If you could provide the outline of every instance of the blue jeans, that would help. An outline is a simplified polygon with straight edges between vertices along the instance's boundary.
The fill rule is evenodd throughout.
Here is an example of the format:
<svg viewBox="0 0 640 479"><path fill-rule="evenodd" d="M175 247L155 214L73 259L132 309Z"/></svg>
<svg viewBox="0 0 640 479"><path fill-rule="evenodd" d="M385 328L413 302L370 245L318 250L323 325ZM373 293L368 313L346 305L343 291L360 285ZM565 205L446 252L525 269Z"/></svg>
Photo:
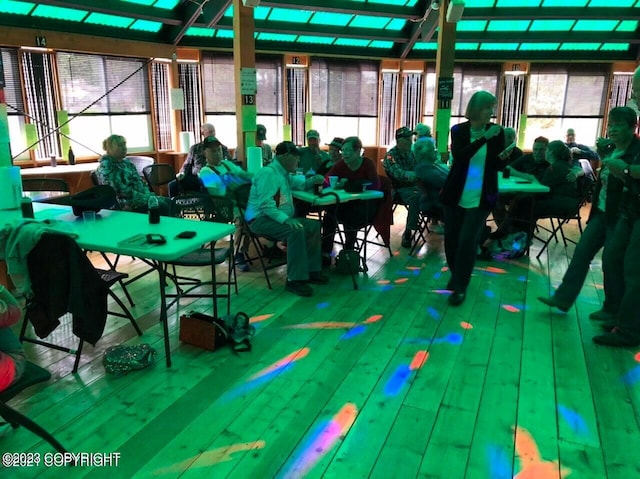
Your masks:
<svg viewBox="0 0 640 479"><path fill-rule="evenodd" d="M467 289L476 259L477 247L488 216L489 211L479 208L471 208L467 209L457 206L444 206L445 226L444 242L445 246L445 253L451 276L450 286L455 292L464 293Z"/></svg>

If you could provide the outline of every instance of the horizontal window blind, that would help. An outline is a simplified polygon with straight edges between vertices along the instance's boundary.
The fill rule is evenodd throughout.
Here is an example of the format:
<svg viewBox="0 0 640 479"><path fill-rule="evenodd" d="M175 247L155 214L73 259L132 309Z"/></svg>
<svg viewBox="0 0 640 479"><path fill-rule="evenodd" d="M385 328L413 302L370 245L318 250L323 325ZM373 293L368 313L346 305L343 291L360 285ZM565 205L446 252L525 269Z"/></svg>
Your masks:
<svg viewBox="0 0 640 479"><path fill-rule="evenodd" d="M234 70L234 63L232 54L223 54L203 51L201 60L203 91L205 110L205 114L235 114L236 110L235 97Z"/></svg>
<svg viewBox="0 0 640 479"><path fill-rule="evenodd" d="M9 115L20 115L24 110L24 104L22 90L20 82L20 74L18 60L18 54L17 49L5 48L0 48L0 53L2 56L2 60L4 72L5 88L4 86L5 99L8 106L7 110Z"/></svg>
<svg viewBox="0 0 640 479"><path fill-rule="evenodd" d="M282 115L283 111L283 77L282 56L263 56L256 59L257 93L256 99L257 115Z"/></svg>

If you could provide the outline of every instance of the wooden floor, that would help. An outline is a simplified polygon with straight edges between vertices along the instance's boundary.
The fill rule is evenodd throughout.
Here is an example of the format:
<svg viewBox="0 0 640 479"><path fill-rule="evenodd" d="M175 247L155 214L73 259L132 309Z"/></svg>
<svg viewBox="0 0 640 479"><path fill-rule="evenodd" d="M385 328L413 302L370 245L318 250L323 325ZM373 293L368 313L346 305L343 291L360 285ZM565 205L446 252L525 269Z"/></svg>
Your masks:
<svg viewBox="0 0 640 479"><path fill-rule="evenodd" d="M275 290L269 291L260 272L239 273L240 291L233 299L233 311L247 311L257 329L252 352L233 355L228 349L211 353L178 343L175 308L169 311L173 367L165 368L158 314L159 298L155 274L130 286L145 335L139 339L125 320L109 318L105 335L94 348L87 346L77 375L70 374L72 357L40 346L28 346L29 357L54 372L50 383L31 388L11 403L50 431L72 452L120 453L118 467L16 468L1 477L218 478L408 478L477 479L534 478L625 479L640 478L640 355L637 350L617 350L594 345L590 338L600 330L587 316L600 307L603 293L600 256L595 262L576 306L566 314L551 310L535 300L560 282L574 248L553 243L540 262L534 258L540 244L532 246L532 260L478 262L464 305L449 308L444 289L447 279L441 236L433 235L416 258L399 249L401 226L393 226L394 257L380 249L370 249L370 278L360 278L360 291L353 291L350 278L332 274L330 285L315 287L315 297L301 298L283 291L283 270L271 271ZM119 378L106 376L100 359L107 346L122 343L150 342L160 354L154 367ZM5 427L0 428L1 451L51 453L51 447L26 430ZM70 327L62 325L53 335L60 340L71 339ZM203 300L181 308L208 311L211 302ZM140 265L125 258L124 267L134 272Z"/></svg>

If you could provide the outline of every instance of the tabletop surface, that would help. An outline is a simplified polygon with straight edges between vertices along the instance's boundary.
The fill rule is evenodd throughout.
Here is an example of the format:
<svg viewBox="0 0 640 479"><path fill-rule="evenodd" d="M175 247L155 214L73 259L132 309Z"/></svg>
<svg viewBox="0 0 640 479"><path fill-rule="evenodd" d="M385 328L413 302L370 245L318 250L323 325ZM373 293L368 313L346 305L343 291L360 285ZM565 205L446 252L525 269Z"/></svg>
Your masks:
<svg viewBox="0 0 640 479"><path fill-rule="evenodd" d="M341 189L324 188L323 193L334 193L338 196L340 204L341 203L357 200L363 200L378 199L384 196L383 192L376 190L367 190L361 193L349 193ZM319 196L311 191L295 190L292 193L294 198L316 205L329 205L337 203L334 195Z"/></svg>
<svg viewBox="0 0 640 479"><path fill-rule="evenodd" d="M49 174L60 173L58 174L77 172L90 172L96 170L100 163L98 162L91 162L89 163L81 163L74 165L60 165L55 167L49 166L43 166L32 168L22 168L20 172L22 176L31 176L40 177Z"/></svg>
<svg viewBox="0 0 640 479"><path fill-rule="evenodd" d="M78 235L76 241L84 249L109 252L162 261L171 261L198 249L205 243L218 240L235 232L235 226L230 224L208 222L161 216L159 224L149 224L147 214L108 210L101 210L96 216L96 221L85 222L82 217L76 217L69 206L34 203L35 219L40 220L53 220L52 228L59 231ZM161 234L167 241L166 245L149 244L146 240L146 234ZM176 235L184 231L196 231L195 237L188 239L177 239Z"/></svg>
<svg viewBox="0 0 640 479"><path fill-rule="evenodd" d="M551 190L547 186L540 184L537 180L529 181L512 176L506 180L500 175L498 179L498 189L500 193L547 193Z"/></svg>

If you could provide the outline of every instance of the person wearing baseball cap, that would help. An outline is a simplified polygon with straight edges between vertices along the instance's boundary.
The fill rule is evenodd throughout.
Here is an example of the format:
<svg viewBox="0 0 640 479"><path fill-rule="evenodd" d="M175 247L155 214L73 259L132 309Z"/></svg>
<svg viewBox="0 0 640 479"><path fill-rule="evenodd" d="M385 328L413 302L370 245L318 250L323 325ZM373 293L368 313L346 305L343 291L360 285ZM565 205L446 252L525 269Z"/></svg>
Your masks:
<svg viewBox="0 0 640 479"><path fill-rule="evenodd" d="M342 146L344 142L344 138L340 137L334 137L332 141L325 145L329 146L329 155L334 165L343 159L341 149L342 151Z"/></svg>
<svg viewBox="0 0 640 479"><path fill-rule="evenodd" d="M263 167L271 163L273 159L273 152L271 146L264 141L268 138L266 137L267 131L266 127L262 124L257 124L256 129L255 142L256 146L262 148L262 153Z"/></svg>
<svg viewBox="0 0 640 479"><path fill-rule="evenodd" d="M396 145L388 151L383 161L383 166L388 176L391 180L398 197L396 200L407 206L408 210L406 223L401 245L406 248L410 248L412 244L412 230L417 229L421 194L416 182L415 166L416 162L412 151L413 137L415 132L408 128L403 126L395 131Z"/></svg>
<svg viewBox="0 0 640 479"><path fill-rule="evenodd" d="M331 163L331 158L328 153L320 149L320 136L318 130L309 130L306 135L308 147L301 148L300 167L306 175L311 169L314 173L325 174L329 170Z"/></svg>
<svg viewBox="0 0 640 479"><path fill-rule="evenodd" d="M265 236L287 243L287 271L286 290L301 296L311 296L314 290L307 284L328 284L328 277L321 272L321 244L320 223L316 220L294 217L294 206L292 190L310 189L316 184L321 184L325 181L323 175L317 175L307 178L301 175L294 175L299 164L300 150L291 141L285 141L278 144L275 151L275 161L258 171L253 181L245 214L245 219L253 233L260 236Z"/></svg>

